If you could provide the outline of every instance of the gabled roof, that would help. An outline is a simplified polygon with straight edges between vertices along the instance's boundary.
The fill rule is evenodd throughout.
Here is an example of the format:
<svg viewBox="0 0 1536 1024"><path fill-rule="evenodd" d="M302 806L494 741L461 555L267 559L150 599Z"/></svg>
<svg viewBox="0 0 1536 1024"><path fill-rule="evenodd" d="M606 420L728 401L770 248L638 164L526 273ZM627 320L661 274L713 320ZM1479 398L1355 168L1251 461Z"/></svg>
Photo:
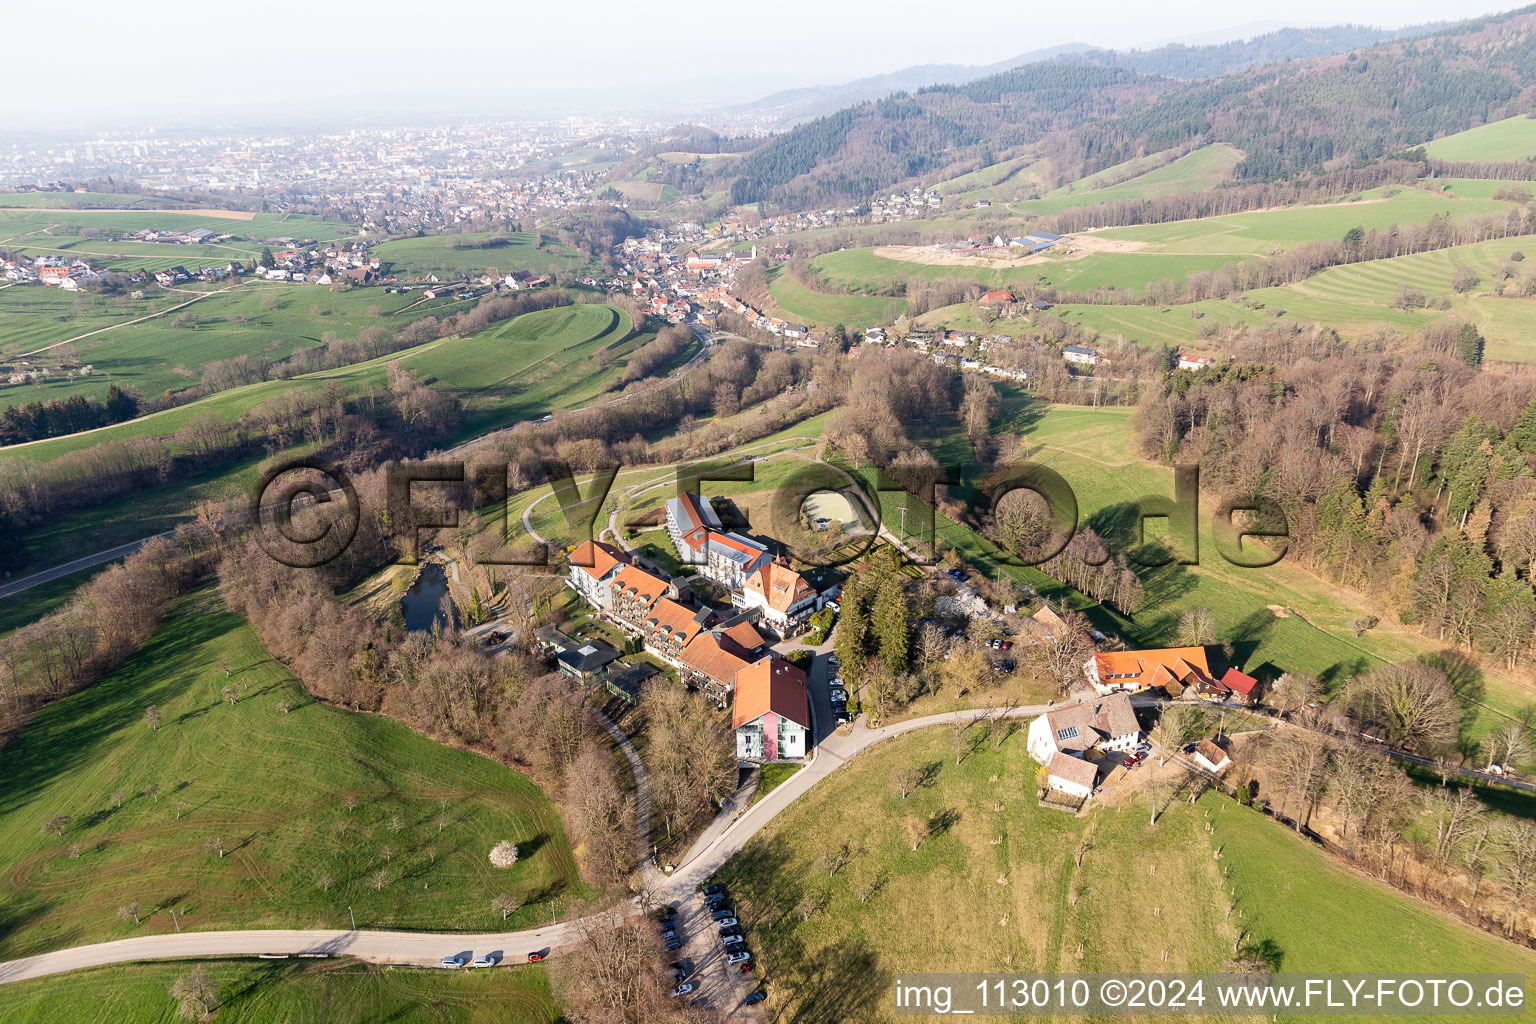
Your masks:
<svg viewBox="0 0 1536 1024"><path fill-rule="evenodd" d="M629 555L607 544L588 540L576 548L569 555L570 564L596 579L600 579L617 564L631 565L632 561Z"/></svg>
<svg viewBox="0 0 1536 1024"><path fill-rule="evenodd" d="M670 598L663 597L655 601L651 606L646 617L647 623L653 623L658 627L662 628L686 644L695 638L703 629L702 621L696 610Z"/></svg>
<svg viewBox="0 0 1536 1024"><path fill-rule="evenodd" d="M1129 694L1120 693L1092 701L1082 701L1055 707L1045 713L1043 717L1056 745L1085 749L1092 747L1101 739L1113 739L1139 732L1140 728Z"/></svg>
<svg viewBox="0 0 1536 1024"><path fill-rule="evenodd" d="M751 622L744 620L722 631L723 637L733 643L741 650L750 654L765 646L768 642L754 627Z"/></svg>
<svg viewBox="0 0 1536 1024"><path fill-rule="evenodd" d="M649 603L664 595L667 591L667 582L633 565L627 565L611 581L610 586L625 590L633 589L639 597Z"/></svg>
<svg viewBox="0 0 1536 1024"><path fill-rule="evenodd" d="M1218 766L1229 759L1229 755L1209 738L1203 738L1197 745L1196 752L1212 765Z"/></svg>
<svg viewBox="0 0 1536 1024"><path fill-rule="evenodd" d="M1257 679L1230 667L1219 681L1229 689L1246 697L1252 695L1257 683Z"/></svg>
<svg viewBox="0 0 1536 1024"><path fill-rule="evenodd" d="M1100 652L1093 657L1101 682L1110 683L1110 676L1123 677L1113 681L1123 684L1134 684L1143 687L1158 685L1159 669L1165 670L1161 675L1164 682L1169 675L1188 685L1211 677L1204 646L1166 649Z"/></svg>
<svg viewBox="0 0 1536 1024"><path fill-rule="evenodd" d="M687 645L678 655L677 660L686 667L694 670L723 686L730 685L740 671L748 666L748 661L723 645L713 632L703 632L689 640Z"/></svg>
<svg viewBox="0 0 1536 1024"><path fill-rule="evenodd" d="M733 708L733 728L738 728L761 717L770 711L807 729L810 725L804 673L778 656L771 654L736 672Z"/></svg>
<svg viewBox="0 0 1536 1024"><path fill-rule="evenodd" d="M1048 764L1048 776L1055 777L1091 789L1097 778L1097 765L1082 759L1060 752L1053 754Z"/></svg>
<svg viewBox="0 0 1536 1024"><path fill-rule="evenodd" d="M800 574L781 562L774 561L764 563L758 570L747 578L743 588L761 594L769 607L779 612L787 612L792 605L801 600L814 595L815 591Z"/></svg>

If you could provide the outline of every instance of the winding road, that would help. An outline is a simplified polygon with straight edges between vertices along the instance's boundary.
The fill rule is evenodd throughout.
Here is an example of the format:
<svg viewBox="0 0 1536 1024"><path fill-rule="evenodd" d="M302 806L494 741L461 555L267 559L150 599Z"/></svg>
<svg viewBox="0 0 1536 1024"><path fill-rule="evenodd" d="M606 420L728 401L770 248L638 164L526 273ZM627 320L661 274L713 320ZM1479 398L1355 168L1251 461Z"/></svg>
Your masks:
<svg viewBox="0 0 1536 1024"><path fill-rule="evenodd" d="M379 963L435 967L445 955L465 951L502 953L509 962L520 962L533 950L555 954L572 947L579 938L580 918L538 928L501 933L466 934L359 930L243 930L193 931L143 936L63 949L0 963L0 985L89 967L148 960L223 956L302 955L344 955ZM671 876L646 868L655 898L664 903L691 904L693 892L747 844L748 840L806 792L860 752L887 739L916 730L960 721L969 724L995 717L1027 717L1043 713L1045 705L944 713L869 729L858 723L849 731L828 736L805 767L719 831L708 830ZM626 757L639 758L625 740L620 746Z"/></svg>

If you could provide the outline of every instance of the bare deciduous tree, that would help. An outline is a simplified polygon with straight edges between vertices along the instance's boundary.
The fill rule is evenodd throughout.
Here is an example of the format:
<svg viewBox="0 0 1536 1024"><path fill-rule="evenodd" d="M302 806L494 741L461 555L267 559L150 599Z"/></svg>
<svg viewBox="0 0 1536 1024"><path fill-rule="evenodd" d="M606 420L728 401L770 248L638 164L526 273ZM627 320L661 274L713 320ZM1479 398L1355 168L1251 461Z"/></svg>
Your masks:
<svg viewBox="0 0 1536 1024"><path fill-rule="evenodd" d="M200 965L187 975L178 977L170 991L171 997L178 1001L178 1015L186 1019L197 1020L206 1017L217 1005L217 989L208 976L206 967Z"/></svg>
<svg viewBox="0 0 1536 1024"><path fill-rule="evenodd" d="M1447 746L1456 738L1462 714L1462 708L1450 683L1439 669L1417 662L1404 662L1375 668L1351 682L1348 693L1349 702L1364 722L1382 728L1393 745L1419 751L1433 751Z"/></svg>
<svg viewBox="0 0 1536 1024"><path fill-rule="evenodd" d="M151 705L146 708L141 720L153 730L157 733L162 721L161 713L156 705Z"/></svg>
<svg viewBox="0 0 1536 1024"><path fill-rule="evenodd" d="M131 918L136 925L140 923L138 902L135 901L119 908L118 913L119 918L126 921Z"/></svg>
<svg viewBox="0 0 1536 1024"><path fill-rule="evenodd" d="M492 899L492 907L493 911L500 914L503 921L507 920L511 913L515 912L522 904L512 896L505 894L499 894Z"/></svg>

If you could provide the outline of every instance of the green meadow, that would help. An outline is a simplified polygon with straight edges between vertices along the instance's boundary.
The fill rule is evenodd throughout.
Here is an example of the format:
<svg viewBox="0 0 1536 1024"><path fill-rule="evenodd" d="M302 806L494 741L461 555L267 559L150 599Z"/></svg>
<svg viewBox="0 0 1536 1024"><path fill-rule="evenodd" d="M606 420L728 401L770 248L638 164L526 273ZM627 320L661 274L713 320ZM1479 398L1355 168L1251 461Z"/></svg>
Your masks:
<svg viewBox="0 0 1536 1024"><path fill-rule="evenodd" d="M1026 752L1022 728L995 747L978 727L962 734L959 764L949 729L930 729L893 739L863 753L774 819L714 879L728 884L770 991L788 1001L778 1007L785 1019L895 1020L890 992L895 976L925 970L1020 973L1116 971L1221 972L1236 948L1257 953L1275 970L1290 972L1427 972L1475 969L1527 973L1536 968L1536 953L1445 917L1372 879L1337 865L1315 847L1252 810L1210 793L1191 804L1182 788L1159 792L1157 823L1149 826L1149 792L1120 797L1116 790L1145 780L1123 779L1083 817L1037 805L1035 764ZM925 780L904 799L891 788L894 773L917 765ZM818 896L821 907L807 918L789 911L806 895ZM847 861L829 877L825 858L845 855ZM925 832L913 851L908 822ZM1340 928L1339 921L1369 922L1369 928ZM836 819L836 831L816 824Z"/></svg>
<svg viewBox="0 0 1536 1024"><path fill-rule="evenodd" d="M362 928L484 930L532 926L568 896L586 896L557 810L532 781L487 758L439 745L380 715L351 713L313 701L242 620L225 610L215 589L207 586L181 599L151 642L105 680L43 709L0 753L0 773L8 782L0 798L0 960L87 942L174 931L173 909L183 930L274 927L341 928L351 905ZM491 847L504 838L520 844L516 867L498 871L486 860ZM503 892L525 903L504 926L490 899ZM163 720L156 732L141 719L152 704ZM118 909L138 903L139 923ZM207 847L210 840L222 841L223 857ZM67 815L61 834L49 821Z"/></svg>
<svg viewBox="0 0 1536 1024"><path fill-rule="evenodd" d="M379 967L358 961L257 961L232 959L103 967L0 986L0 1016L10 1024L170 1024L181 1019L170 993L177 980L202 965L220 998L215 1019L223 1024L440 1024L556 1024L562 1019L545 968L535 964L502 969L451 972Z"/></svg>
<svg viewBox="0 0 1536 1024"><path fill-rule="evenodd" d="M839 323L851 326L891 322L906 311L906 300L898 297L828 294L811 290L781 267L774 271L770 286L770 293L782 317L795 318L815 324L832 325Z"/></svg>
<svg viewBox="0 0 1536 1024"><path fill-rule="evenodd" d="M1427 144L1425 148L1430 156L1447 161L1484 161L1499 162L1528 160L1536 156L1536 120L1523 116L1515 116L1443 137Z"/></svg>
<svg viewBox="0 0 1536 1024"><path fill-rule="evenodd" d="M1146 200L1171 195L1204 191L1214 188L1227 178L1241 158L1241 153L1224 144L1213 144L1199 148L1159 167L1158 156L1147 157L1122 164L1053 190L1040 199L1007 203L1008 211L1029 216L1048 216L1070 208L1101 205L1112 202Z"/></svg>
<svg viewBox="0 0 1536 1024"><path fill-rule="evenodd" d="M411 295L387 294L381 289L356 289L335 293L322 286L251 281L235 285L185 307L136 324L128 321L177 307L194 295L150 289L143 300L66 293L52 288L31 287L0 290L0 328L8 349L24 351L78 337L70 346L76 361L94 367L91 376L66 379L60 374L45 382L0 388L0 406L67 398L74 393L101 399L112 384L137 391L149 400L167 391L199 383L204 365L245 354L264 362L281 360L299 349L320 345L326 333L351 338L372 325L394 329L435 311L424 307L400 312L415 301ZM53 357L42 352L30 361L44 366Z"/></svg>
<svg viewBox="0 0 1536 1024"><path fill-rule="evenodd" d="M1393 304L1403 288L1413 288L1432 298L1447 298L1450 312L1474 321L1487 339L1486 359L1536 363L1536 299L1518 297L1521 280L1536 273L1536 265L1510 259L1516 253L1536 256L1536 239L1518 237L1495 240L1388 259L1331 268L1294 284L1249 292L1247 298L1284 311L1286 317L1331 326L1347 337L1361 337L1383 325L1408 332L1449 314L1445 311L1396 308ZM1451 278L1461 267L1469 267L1478 275L1478 283L1466 293L1456 293ZM1493 294L1506 264L1513 266L1517 276L1506 283L1506 296Z"/></svg>
<svg viewBox="0 0 1536 1024"><path fill-rule="evenodd" d="M211 412L231 421L273 397L299 389L318 390L333 382L348 392L385 382L387 364L397 360L464 398L467 406L463 430L472 432L492 420L502 425L547 411L556 403L581 404L616 380L622 371L618 361L603 366L589 357L604 348L621 357L641 336L632 336L625 316L611 307L593 304L539 310L492 326L477 334L440 339L368 361L283 381L267 381L241 386L189 404L97 430L0 449L0 457L17 456L43 461L106 441L169 436L196 417Z"/></svg>
<svg viewBox="0 0 1536 1024"><path fill-rule="evenodd" d="M379 258L392 264L391 273L406 279L423 278L433 273L446 280L483 273L493 268L504 274L520 269L546 275L557 270L585 271L587 262L577 252L560 242L527 232L512 232L507 234L472 233L399 239L383 243L372 250Z"/></svg>

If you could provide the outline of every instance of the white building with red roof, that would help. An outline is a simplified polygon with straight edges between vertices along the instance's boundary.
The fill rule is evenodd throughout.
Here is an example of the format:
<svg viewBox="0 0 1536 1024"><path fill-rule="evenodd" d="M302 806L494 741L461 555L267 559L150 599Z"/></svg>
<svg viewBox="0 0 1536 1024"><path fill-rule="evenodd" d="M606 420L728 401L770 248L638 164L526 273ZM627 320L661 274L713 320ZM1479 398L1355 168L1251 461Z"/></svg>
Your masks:
<svg viewBox="0 0 1536 1024"><path fill-rule="evenodd" d="M616 548L600 542L588 541L572 550L569 556L567 582L577 594L602 613L610 611L612 594L610 583L624 567L633 564L630 556Z"/></svg>
<svg viewBox="0 0 1536 1024"><path fill-rule="evenodd" d="M757 542L735 533L726 532L718 516L708 502L692 494L682 493L666 502L666 528L680 559L685 564L697 567L705 576L728 587L733 592L740 591L751 574L771 559L765 547Z"/></svg>
<svg viewBox="0 0 1536 1024"><path fill-rule="evenodd" d="M733 709L733 726L736 735L738 759L771 762L803 758L810 751L811 727L804 672L776 656L770 655L738 671L735 678Z"/></svg>
<svg viewBox="0 0 1536 1024"><path fill-rule="evenodd" d="M816 609L818 594L804 578L779 559L763 563L745 581L741 589L741 606L748 611L759 611L762 623L782 636L789 636L798 631Z"/></svg>

